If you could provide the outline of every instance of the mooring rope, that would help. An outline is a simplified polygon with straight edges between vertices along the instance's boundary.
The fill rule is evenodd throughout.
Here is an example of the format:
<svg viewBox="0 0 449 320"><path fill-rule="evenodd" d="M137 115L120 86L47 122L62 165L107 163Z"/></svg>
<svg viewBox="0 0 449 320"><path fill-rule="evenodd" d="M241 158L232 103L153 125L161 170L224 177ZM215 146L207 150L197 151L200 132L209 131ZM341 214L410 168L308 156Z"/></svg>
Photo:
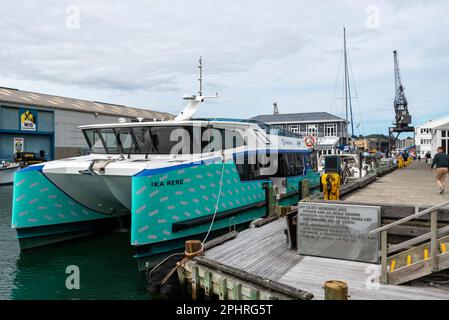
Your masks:
<svg viewBox="0 0 449 320"><path fill-rule="evenodd" d="M222 154L222 168L221 175L220 179L219 186L218 194L213 217L207 233L205 237L202 242L202 247L204 247L204 243L205 243L211 231L218 211L219 201L220 201L222 188L223 182L225 164L225 160L224 151Z"/></svg>
<svg viewBox="0 0 449 320"><path fill-rule="evenodd" d="M148 280L150 280L152 273L164 263L171 258L178 255L184 255L184 253L175 253L167 257L161 261L155 266L151 269L148 275Z"/></svg>
<svg viewBox="0 0 449 320"><path fill-rule="evenodd" d="M201 243L201 249L193 253L184 252L182 253L175 253L167 257L161 261L155 266L151 269L148 275L148 280L150 280L152 273L163 264L172 257L180 255L184 255L185 258L178 262L176 269L184 262L186 258L189 259L194 257L203 253L204 249L204 245L212 229L218 209L219 201L220 201L223 182L224 173L225 169L225 157L223 152L222 157L222 167L218 193L217 200L213 217L207 233L205 237Z"/></svg>

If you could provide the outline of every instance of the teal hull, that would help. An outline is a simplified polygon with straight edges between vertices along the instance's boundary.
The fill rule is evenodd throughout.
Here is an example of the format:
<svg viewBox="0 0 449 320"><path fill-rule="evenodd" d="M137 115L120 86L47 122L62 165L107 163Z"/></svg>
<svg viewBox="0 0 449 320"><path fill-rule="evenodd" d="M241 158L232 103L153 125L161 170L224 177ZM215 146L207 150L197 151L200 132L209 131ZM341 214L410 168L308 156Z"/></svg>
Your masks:
<svg viewBox="0 0 449 320"><path fill-rule="evenodd" d="M228 231L233 228L246 228L251 221L266 216L264 184L272 184L269 179L245 181L241 181L235 164L231 161L225 163L209 161L210 162L176 166L154 170L145 170L132 178L132 206L127 219L130 224L130 241L136 250L136 258L146 264L153 257L160 257L183 248L185 239L203 239L210 228L210 239L214 236ZM60 242L123 226L123 217L112 216L91 210L67 195L50 181L41 171L42 166L34 166L16 173L14 182L12 227L16 229L22 250ZM287 194L297 194L301 180L308 179L311 186L319 185L319 174L313 172L310 168L306 168L304 175L287 178ZM298 202L298 196L292 196L282 200L282 204L288 205Z"/></svg>

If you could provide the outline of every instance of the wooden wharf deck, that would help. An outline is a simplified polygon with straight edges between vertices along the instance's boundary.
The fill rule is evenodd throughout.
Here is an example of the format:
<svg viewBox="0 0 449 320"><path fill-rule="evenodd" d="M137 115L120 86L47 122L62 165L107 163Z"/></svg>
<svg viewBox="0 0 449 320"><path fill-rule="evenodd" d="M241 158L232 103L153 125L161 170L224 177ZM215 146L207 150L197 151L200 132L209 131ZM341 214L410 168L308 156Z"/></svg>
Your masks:
<svg viewBox="0 0 449 320"><path fill-rule="evenodd" d="M311 299L324 299L323 284L329 280L340 280L348 283L350 299L403 300L449 299L449 291L424 285L418 282L419 286L388 284L381 283L381 265L377 264L299 255L296 250L290 250L285 236L286 220L281 218L255 228L244 230L231 240L209 249L201 256L188 261L177 271L184 284L190 283L195 291L199 289L204 290L207 298L215 294L221 299ZM389 218L398 219L412 214L421 208L433 206L449 199L448 195L439 195L434 184L434 174L430 173L429 167L423 163L414 163L407 167L384 176L374 182L346 194L341 202L376 205L380 205ZM449 221L449 213L447 208L438 210L439 216ZM424 233L426 230L416 231L418 229L401 231L398 225L399 231L415 235Z"/></svg>
<svg viewBox="0 0 449 320"><path fill-rule="evenodd" d="M400 300L405 299L409 300L444 299L449 299L449 292L435 288L415 287L403 285L386 285L379 283L379 279L371 281L380 269L380 265L374 264L299 255L296 250L289 250L284 232L285 224L285 219L279 219L258 228L241 231L236 238L208 250L203 256L189 261L184 272L187 279L191 278L190 270L196 266L201 266L203 257L206 262L211 261L215 262L213 269L209 266L208 270L215 273L215 285L211 285L219 292L219 279L227 277L227 267L239 270L243 278L236 277L238 282L245 282L244 275L248 273L261 278L268 283L271 282L313 294L313 299L323 299L324 295L323 284L328 280L340 280L348 283L350 299ZM201 271L197 285L204 288L205 280ZM271 298L295 298L286 296L282 297L274 294ZM232 292L225 298L233 299Z"/></svg>

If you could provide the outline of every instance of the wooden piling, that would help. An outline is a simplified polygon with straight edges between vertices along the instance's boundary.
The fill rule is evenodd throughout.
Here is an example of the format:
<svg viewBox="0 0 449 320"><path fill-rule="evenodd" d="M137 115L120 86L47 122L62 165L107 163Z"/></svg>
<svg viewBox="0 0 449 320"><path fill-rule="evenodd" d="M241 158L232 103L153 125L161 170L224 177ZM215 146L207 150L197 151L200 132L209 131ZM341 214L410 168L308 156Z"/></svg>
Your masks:
<svg viewBox="0 0 449 320"><path fill-rule="evenodd" d="M348 300L348 286L345 282L337 280L329 280L331 281L326 281L324 285L325 296L325 300Z"/></svg>

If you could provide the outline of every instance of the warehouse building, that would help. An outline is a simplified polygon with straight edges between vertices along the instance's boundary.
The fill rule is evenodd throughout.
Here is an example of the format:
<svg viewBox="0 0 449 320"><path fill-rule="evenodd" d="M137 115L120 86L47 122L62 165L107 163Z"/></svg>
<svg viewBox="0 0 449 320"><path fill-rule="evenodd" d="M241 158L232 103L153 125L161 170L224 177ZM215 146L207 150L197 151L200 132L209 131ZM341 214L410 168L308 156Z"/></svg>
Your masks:
<svg viewBox="0 0 449 320"><path fill-rule="evenodd" d="M95 101L89 101L25 91L10 88L0 87L0 160L13 160L15 152L31 152L44 155L46 160L53 160L82 154L88 147L78 126L82 125L104 123L112 123L120 121L161 121L173 119L173 115L167 113L135 108Z"/></svg>
<svg viewBox="0 0 449 320"><path fill-rule="evenodd" d="M418 154L424 157L427 152L430 152L432 157L434 156L437 151L437 147L442 147L445 153L449 153L449 116L445 116L447 117L438 118L427 122L421 125L415 127L415 136L416 150Z"/></svg>

